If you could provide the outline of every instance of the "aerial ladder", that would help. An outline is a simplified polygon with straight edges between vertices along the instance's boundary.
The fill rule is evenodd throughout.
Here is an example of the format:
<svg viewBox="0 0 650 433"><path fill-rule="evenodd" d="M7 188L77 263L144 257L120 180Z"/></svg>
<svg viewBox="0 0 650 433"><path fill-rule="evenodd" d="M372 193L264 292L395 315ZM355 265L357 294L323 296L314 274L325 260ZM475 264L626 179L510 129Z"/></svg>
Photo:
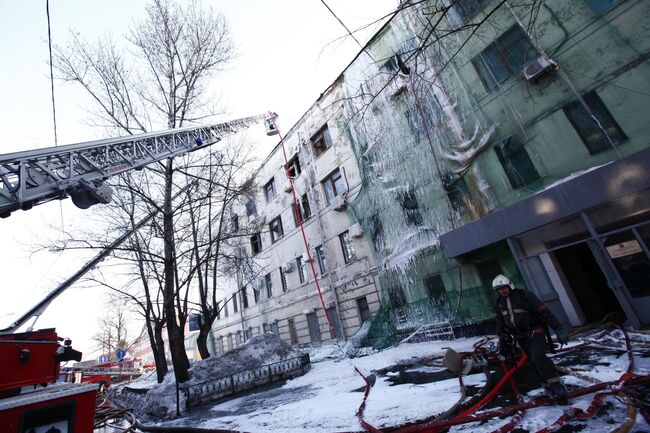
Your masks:
<svg viewBox="0 0 650 433"><path fill-rule="evenodd" d="M6 218L15 210L27 210L36 205L50 201L70 197L77 207L85 209L96 203L110 203L112 191L105 181L110 177L133 170L138 170L149 164L207 147L258 122L265 122L267 135L277 134L271 118L278 115L269 113L206 126L193 126L158 132L153 132L47 148L12 153L0 155L0 217Z"/></svg>
<svg viewBox="0 0 650 433"><path fill-rule="evenodd" d="M85 209L95 204L111 202L112 190L106 182L110 177L133 170L138 170L150 164L207 147L256 123L264 122L267 136L278 134L273 121L277 116L274 112L212 125L182 128L0 155L0 217L7 218L13 211L30 209L35 205L70 197L76 206ZM158 210L154 210L116 239L31 309L8 327L0 330L0 424L7 433L54 431L84 433L93 433L95 401L98 384L83 384L55 383L59 377L61 361L81 361L82 354L72 348L70 340L60 338L54 329L32 330L35 321L55 298L72 285L157 214ZM32 325L24 332L15 332L32 319Z"/></svg>

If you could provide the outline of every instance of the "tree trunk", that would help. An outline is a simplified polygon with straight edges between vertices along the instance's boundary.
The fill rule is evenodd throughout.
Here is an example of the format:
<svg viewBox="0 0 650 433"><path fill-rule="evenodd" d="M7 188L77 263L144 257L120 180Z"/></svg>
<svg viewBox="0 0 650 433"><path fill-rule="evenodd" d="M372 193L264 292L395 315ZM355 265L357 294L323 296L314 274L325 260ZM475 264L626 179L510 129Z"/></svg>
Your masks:
<svg viewBox="0 0 650 433"><path fill-rule="evenodd" d="M164 340L162 334L163 322L154 324L153 337L150 334L150 341L156 367L157 379L158 383L162 383L163 380L168 371L167 361L166 360Z"/></svg>
<svg viewBox="0 0 650 433"><path fill-rule="evenodd" d="M189 379L188 368L189 370L189 361L186 354L184 344L184 330L178 325L175 304L176 294L175 280L174 237L172 199L173 171L172 166L173 162L171 158L167 160L165 172L165 193L163 217L164 257L164 306L170 351L175 375L177 382L182 383Z"/></svg>
<svg viewBox="0 0 650 433"><path fill-rule="evenodd" d="M197 343L197 348L202 359L208 359L211 355L208 349L207 345L208 337L210 332L210 328L208 325L207 327L201 326L197 340L196 345Z"/></svg>

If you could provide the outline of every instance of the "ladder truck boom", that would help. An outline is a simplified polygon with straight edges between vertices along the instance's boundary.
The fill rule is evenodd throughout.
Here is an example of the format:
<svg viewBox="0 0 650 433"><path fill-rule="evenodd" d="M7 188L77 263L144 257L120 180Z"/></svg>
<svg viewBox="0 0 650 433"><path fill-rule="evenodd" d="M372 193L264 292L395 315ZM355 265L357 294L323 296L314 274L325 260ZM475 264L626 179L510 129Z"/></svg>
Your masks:
<svg viewBox="0 0 650 433"><path fill-rule="evenodd" d="M109 203L112 191L104 181L112 176L132 170L140 169L149 164L209 146L253 124L265 121L268 135L275 135L270 117L276 114L270 113L204 126L194 126L134 135L0 155L0 217L5 218L18 209L28 210L35 205L56 199L62 199L70 196L77 207L84 209L98 203Z"/></svg>

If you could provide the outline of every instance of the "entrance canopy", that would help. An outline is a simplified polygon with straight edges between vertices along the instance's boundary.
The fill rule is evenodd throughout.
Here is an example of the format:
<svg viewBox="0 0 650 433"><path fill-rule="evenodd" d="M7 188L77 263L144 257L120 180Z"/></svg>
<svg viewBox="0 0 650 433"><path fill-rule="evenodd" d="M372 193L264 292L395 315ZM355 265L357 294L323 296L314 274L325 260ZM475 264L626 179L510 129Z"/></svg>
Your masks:
<svg viewBox="0 0 650 433"><path fill-rule="evenodd" d="M630 194L650 188L650 147L617 161L570 176L534 195L442 235L440 239L442 247L449 258L457 257L475 250L518 235L546 224L551 223Z"/></svg>

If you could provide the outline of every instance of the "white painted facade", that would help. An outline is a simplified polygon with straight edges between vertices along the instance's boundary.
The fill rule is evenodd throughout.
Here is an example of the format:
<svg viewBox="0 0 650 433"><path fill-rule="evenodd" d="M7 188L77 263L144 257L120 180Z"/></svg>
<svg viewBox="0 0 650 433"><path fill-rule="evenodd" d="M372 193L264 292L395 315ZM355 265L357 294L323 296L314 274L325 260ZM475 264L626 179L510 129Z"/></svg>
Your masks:
<svg viewBox="0 0 650 433"><path fill-rule="evenodd" d="M358 194L361 184L360 173L349 142L338 126L344 125L338 80L321 97L292 129L284 137L287 161L298 158L300 168L293 180L296 197L302 203L307 198L309 211L304 215L303 228L323 298L321 302L300 227L295 221L293 196L285 165L285 157L281 143L267 157L255 175L255 213L247 204L245 198L231 210L243 235L239 239L239 259L243 253L251 265L233 265L224 298L227 304L212 327L218 353L234 348L250 337L264 331L273 331L290 344L307 345L332 340L323 304L327 310L339 341L347 339L359 329L364 319L379 308L380 291L375 264L365 235L344 204ZM252 237L257 231L260 236L262 249L254 253ZM282 234L272 234L280 217ZM325 146L317 149L319 138ZM282 282L281 272L285 276L286 286ZM344 243L349 251L344 252Z"/></svg>

